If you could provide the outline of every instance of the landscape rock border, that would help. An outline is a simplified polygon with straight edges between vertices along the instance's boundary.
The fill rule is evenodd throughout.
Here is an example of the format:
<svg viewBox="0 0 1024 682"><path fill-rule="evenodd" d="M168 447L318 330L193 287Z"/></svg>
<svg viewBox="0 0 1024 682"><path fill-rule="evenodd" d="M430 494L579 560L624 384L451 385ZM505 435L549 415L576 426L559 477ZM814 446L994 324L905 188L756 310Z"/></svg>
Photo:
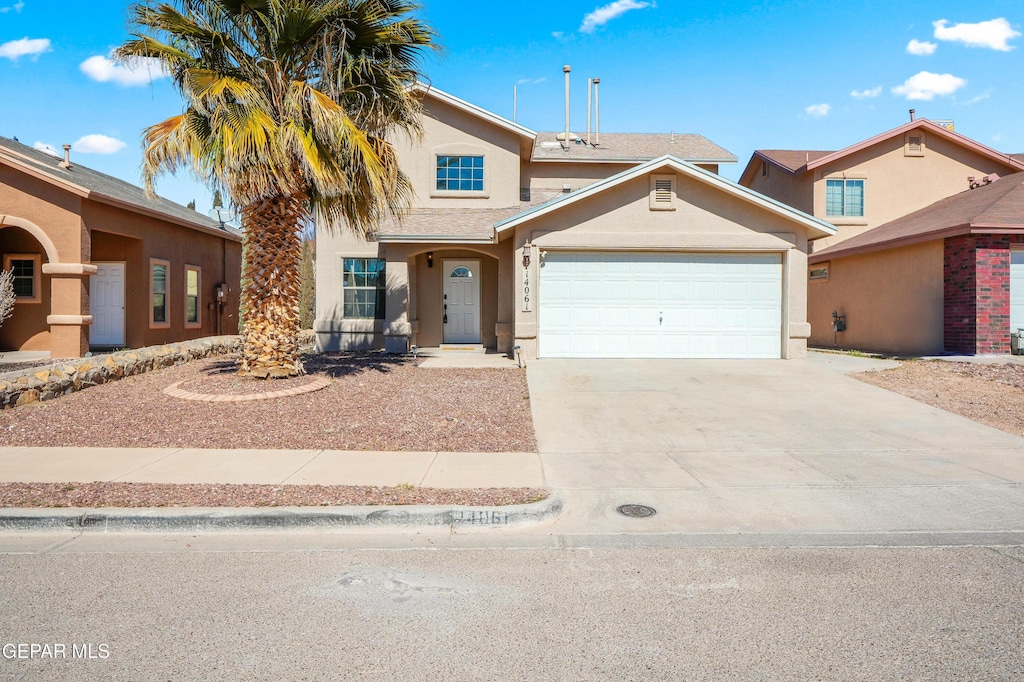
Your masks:
<svg viewBox="0 0 1024 682"><path fill-rule="evenodd" d="M164 389L164 393L172 397L184 400L203 402L247 402L293 396L317 391L325 388L331 384L330 379L326 377L317 377L310 382L301 386L274 391L244 394L211 394L190 392L178 387L185 381L176 382Z"/></svg>
<svg viewBox="0 0 1024 682"><path fill-rule="evenodd" d="M48 400L93 386L198 359L241 351L241 336L215 336L198 339L63 361L55 361L52 365L27 369L12 374L0 381L0 408L6 409Z"/></svg>

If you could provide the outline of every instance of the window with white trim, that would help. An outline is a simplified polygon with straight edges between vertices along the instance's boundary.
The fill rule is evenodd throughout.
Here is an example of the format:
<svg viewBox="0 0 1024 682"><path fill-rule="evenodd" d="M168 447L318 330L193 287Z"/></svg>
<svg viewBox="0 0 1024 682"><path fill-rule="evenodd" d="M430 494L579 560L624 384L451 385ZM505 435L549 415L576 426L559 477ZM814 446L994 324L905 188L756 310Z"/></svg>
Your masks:
<svg viewBox="0 0 1024 682"><path fill-rule="evenodd" d="M384 319L386 294L385 285L385 260L376 258L344 258L343 263L343 317L351 319Z"/></svg>
<svg viewBox="0 0 1024 682"><path fill-rule="evenodd" d="M151 258L150 263L151 274L150 279L150 328L170 328L170 323L168 316L169 268L170 264L167 260Z"/></svg>
<svg viewBox="0 0 1024 682"><path fill-rule="evenodd" d="M201 268L197 266L185 265L185 328L201 328L201 298L200 294L201 288Z"/></svg>
<svg viewBox="0 0 1024 682"><path fill-rule="evenodd" d="M16 303L41 303L41 279L40 272L41 254L5 254L3 258L3 269L12 272L14 289Z"/></svg>
<svg viewBox="0 0 1024 682"><path fill-rule="evenodd" d="M864 217L865 180L861 179L827 179L826 184L826 216L837 217Z"/></svg>
<svg viewBox="0 0 1024 682"><path fill-rule="evenodd" d="M476 155L437 155L436 160L436 182L435 189L439 191L484 192L484 157Z"/></svg>

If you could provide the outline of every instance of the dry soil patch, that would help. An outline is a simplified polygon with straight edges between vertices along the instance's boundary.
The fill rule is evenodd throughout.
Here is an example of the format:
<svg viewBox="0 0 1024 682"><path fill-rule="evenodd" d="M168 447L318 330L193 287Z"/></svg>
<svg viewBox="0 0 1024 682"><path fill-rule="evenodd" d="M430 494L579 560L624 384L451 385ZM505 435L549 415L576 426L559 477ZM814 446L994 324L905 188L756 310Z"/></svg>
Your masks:
<svg viewBox="0 0 1024 682"><path fill-rule="evenodd" d="M1024 436L1024 370L1023 364L986 365L971 363L943 361L908 361L893 369L856 374L852 376L866 383L885 388L928 404L1019 436Z"/></svg>

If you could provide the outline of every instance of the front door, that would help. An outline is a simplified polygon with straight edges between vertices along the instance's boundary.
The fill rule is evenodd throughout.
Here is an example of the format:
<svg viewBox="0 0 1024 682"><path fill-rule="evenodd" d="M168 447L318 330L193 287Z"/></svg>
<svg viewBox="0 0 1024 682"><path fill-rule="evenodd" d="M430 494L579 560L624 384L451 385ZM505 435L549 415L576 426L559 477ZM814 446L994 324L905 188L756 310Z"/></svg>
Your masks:
<svg viewBox="0 0 1024 682"><path fill-rule="evenodd" d="M92 346L124 347L125 343L125 263L94 263L98 269L97 274L90 276L90 313L93 317L93 321L89 328L89 341Z"/></svg>
<svg viewBox="0 0 1024 682"><path fill-rule="evenodd" d="M444 284L443 289L444 343L456 343L479 344L481 339L480 288L479 278L480 270L480 261L458 260L444 260L443 264Z"/></svg>

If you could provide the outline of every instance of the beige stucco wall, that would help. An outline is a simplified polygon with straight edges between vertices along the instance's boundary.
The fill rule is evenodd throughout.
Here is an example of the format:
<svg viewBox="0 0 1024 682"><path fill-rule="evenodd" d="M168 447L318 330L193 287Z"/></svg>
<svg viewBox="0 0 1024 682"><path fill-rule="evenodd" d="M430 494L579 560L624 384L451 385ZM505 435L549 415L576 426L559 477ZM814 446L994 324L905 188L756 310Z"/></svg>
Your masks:
<svg viewBox="0 0 1024 682"><path fill-rule="evenodd" d="M941 239L914 245L828 261L829 280L810 282L808 292L808 316L812 331L810 342L813 346L849 348L906 355L927 355L941 353L943 348L943 243ZM832 327L832 311L846 316L847 331L839 333L837 345ZM819 268L824 264L816 264L810 267Z"/></svg>
<svg viewBox="0 0 1024 682"><path fill-rule="evenodd" d="M741 184L755 191L808 214L813 214L813 184L802 177L789 172L773 164L767 164L762 159L749 175L749 180L741 180ZM768 165L768 173L766 177L762 171L764 165Z"/></svg>
<svg viewBox="0 0 1024 682"><path fill-rule="evenodd" d="M589 164L562 162L528 163L524 161L522 170L523 176L523 187L528 187L532 193L546 194L552 192L562 192L566 184L574 191L634 167L637 164Z"/></svg>
<svg viewBox="0 0 1024 682"><path fill-rule="evenodd" d="M473 208L506 207L517 205L520 197L520 185L521 136L427 96L424 100L423 138L418 142L403 136L395 138L393 142L399 157L400 166L409 177L415 190L414 207L464 207ZM437 155L484 155L485 193L470 193L463 196L436 192L436 159Z"/></svg>
<svg viewBox="0 0 1024 682"><path fill-rule="evenodd" d="M840 229L837 235L817 242L814 246L818 250L928 206L942 199L969 190L968 177L997 173L1001 175L1015 171L1009 167L932 133L915 131L924 136L924 154L920 156L905 156L905 137L892 138L823 166L804 176L810 182L813 175L814 215L833 223ZM840 177L865 179L865 214L863 218L826 217L825 211L826 181Z"/></svg>
<svg viewBox="0 0 1024 682"><path fill-rule="evenodd" d="M810 330L806 321L806 229L784 218L689 177L676 174L676 197L671 211L650 210L650 178L646 175L607 190L587 200L557 210L517 227L512 237L517 255L528 241L533 245L529 277L533 291L542 286L541 253L548 249L597 250L752 252L776 252L783 255L783 349L786 357L804 357ZM536 357L537 307L525 312L517 294L515 319L516 341L526 357ZM526 270L515 266L517 293L524 289Z"/></svg>

